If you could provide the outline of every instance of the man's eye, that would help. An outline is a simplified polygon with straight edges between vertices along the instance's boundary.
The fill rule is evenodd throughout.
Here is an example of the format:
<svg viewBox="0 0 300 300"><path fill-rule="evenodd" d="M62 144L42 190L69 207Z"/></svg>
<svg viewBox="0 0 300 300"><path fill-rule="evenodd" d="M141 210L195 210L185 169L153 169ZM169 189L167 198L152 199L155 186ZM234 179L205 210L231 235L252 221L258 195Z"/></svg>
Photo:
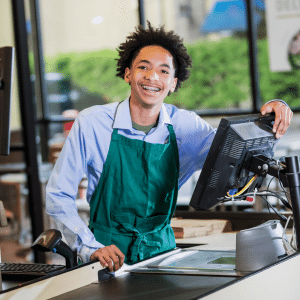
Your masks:
<svg viewBox="0 0 300 300"><path fill-rule="evenodd" d="M137 68L142 69L146 69L146 67L144 66L140 66Z"/></svg>
<svg viewBox="0 0 300 300"><path fill-rule="evenodd" d="M167 74L168 74L170 73L166 70L162 70L162 73Z"/></svg>

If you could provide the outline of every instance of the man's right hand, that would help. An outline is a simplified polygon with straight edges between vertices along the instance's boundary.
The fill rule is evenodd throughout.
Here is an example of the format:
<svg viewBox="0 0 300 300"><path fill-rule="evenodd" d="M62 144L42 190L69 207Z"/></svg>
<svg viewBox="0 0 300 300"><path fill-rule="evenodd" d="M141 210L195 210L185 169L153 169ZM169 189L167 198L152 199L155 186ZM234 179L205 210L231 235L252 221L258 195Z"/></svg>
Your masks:
<svg viewBox="0 0 300 300"><path fill-rule="evenodd" d="M116 271L121 268L124 262L125 256L119 249L119 248L114 245L110 245L102 248L100 248L93 253L90 258L91 261L100 261L101 265L106 268L107 266L110 272Z"/></svg>

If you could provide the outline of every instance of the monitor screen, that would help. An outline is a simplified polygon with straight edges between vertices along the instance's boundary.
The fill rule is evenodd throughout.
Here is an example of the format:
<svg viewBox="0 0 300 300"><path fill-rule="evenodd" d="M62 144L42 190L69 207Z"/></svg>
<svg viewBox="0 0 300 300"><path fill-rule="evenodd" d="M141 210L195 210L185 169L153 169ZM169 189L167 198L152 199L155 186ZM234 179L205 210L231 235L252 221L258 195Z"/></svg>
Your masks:
<svg viewBox="0 0 300 300"><path fill-rule="evenodd" d="M272 113L264 116L258 114L241 116L222 118L200 175L189 205L198 210L207 210L223 200L229 191L235 189L238 191L245 186L254 175L253 173L247 170L246 166L249 153L252 155L260 154L270 158L273 158L273 148L276 140L275 135L272 130L275 117ZM258 177L252 185L250 190L259 186L264 178Z"/></svg>
<svg viewBox="0 0 300 300"><path fill-rule="evenodd" d="M2 47L0 50L0 155L9 155L10 149L10 117L11 95L12 71L13 53L13 47Z"/></svg>

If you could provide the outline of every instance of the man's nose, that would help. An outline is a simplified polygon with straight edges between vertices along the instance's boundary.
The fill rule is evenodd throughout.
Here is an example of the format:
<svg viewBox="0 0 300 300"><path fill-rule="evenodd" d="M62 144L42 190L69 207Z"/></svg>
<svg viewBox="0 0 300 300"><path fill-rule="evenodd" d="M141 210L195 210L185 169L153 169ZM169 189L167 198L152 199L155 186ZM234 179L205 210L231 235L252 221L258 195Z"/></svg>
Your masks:
<svg viewBox="0 0 300 300"><path fill-rule="evenodd" d="M159 78L158 74L157 73L154 69L149 69L151 70L148 70L145 77L147 78L145 79L154 80L158 80Z"/></svg>

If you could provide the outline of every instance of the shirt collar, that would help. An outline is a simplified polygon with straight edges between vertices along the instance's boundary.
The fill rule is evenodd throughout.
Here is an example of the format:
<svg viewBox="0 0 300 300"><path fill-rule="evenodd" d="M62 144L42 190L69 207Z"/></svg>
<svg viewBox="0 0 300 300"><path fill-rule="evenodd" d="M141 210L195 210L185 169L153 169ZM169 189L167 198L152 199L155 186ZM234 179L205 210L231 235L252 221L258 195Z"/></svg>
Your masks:
<svg viewBox="0 0 300 300"><path fill-rule="evenodd" d="M129 97L123 101L118 104L113 125L113 128L124 129L128 129L132 130L132 125L130 112L129 103Z"/></svg>
<svg viewBox="0 0 300 300"><path fill-rule="evenodd" d="M132 130L132 122L130 112L129 101L129 97L128 97L118 105L117 109L113 126L113 128L123 129L127 129ZM172 124L172 123L168 114L167 111L165 104L163 102L160 112L158 126L159 127L163 126L165 124Z"/></svg>

